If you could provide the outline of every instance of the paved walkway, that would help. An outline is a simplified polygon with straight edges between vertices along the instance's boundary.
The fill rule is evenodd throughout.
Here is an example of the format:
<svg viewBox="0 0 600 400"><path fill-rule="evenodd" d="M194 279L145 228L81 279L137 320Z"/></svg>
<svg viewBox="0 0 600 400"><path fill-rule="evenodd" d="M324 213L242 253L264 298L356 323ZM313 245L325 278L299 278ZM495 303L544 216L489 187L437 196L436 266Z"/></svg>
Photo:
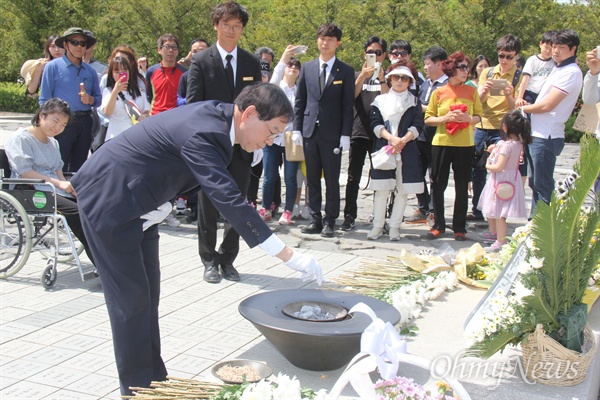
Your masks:
<svg viewBox="0 0 600 400"><path fill-rule="evenodd" d="M81 282L74 264L59 264L57 286L46 292L38 282L45 263L39 254L33 253L26 266L15 276L0 282L0 399L117 399L119 395L109 323L99 279ZM209 369L220 360L242 358L266 361L275 371L297 376L303 386L330 389L342 371L315 372L298 369L285 360L237 311L238 303L246 297L263 291L316 286L303 283L294 272L273 258L243 244L236 264L242 276L241 283L223 281L217 285L203 282L197 248L196 226L184 223L178 228L161 227L162 294L160 307L163 356L170 374L179 377L216 381ZM485 230L485 224L470 224L467 243L455 242L450 235L433 242L421 237L428 229L423 225L408 225L403 230L404 240L392 243L385 237L374 242L365 240L370 225L368 221L372 202L371 192L360 191L357 229L349 233L337 231L332 239L300 234L299 226L281 227L274 222L270 225L285 242L300 251L308 251L319 259L328 280L357 267L365 257L382 259L389 255L398 255L401 249L414 250L438 248L445 242L457 249L473 245L476 234ZM445 294L440 302L429 304L415 324L421 329L416 337L409 339L409 351L432 360L441 357L453 359L464 350L465 342L462 336L462 324L485 292L461 285L455 292ZM508 351L485 363L492 368L504 363L504 380L496 388L497 380L474 372L462 380L473 399L545 399L596 398L600 379L598 353L586 382L571 389L525 384L518 374L510 377L508 363L517 359L518 352ZM556 177L564 175L576 159L578 146L568 145L559 160ZM28 120L0 114L0 140ZM600 309L597 304L589 318L597 338L600 327ZM402 373L422 380L427 372L403 365ZM452 187L447 190L447 208L451 207L453 199ZM354 398L353 389L348 389L343 393L346 398ZM89 261L83 256L84 268L91 268ZM513 227L524 221L514 221ZM345 186L345 176L340 180Z"/></svg>

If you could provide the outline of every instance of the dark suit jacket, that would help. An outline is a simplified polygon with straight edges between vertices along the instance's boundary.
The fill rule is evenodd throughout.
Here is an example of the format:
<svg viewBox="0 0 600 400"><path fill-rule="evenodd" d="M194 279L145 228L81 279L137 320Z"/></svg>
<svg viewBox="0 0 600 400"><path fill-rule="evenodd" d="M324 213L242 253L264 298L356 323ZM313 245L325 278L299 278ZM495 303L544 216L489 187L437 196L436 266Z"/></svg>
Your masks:
<svg viewBox="0 0 600 400"><path fill-rule="evenodd" d="M242 49L238 45L237 56L236 83L234 93L231 93L228 87L223 61L215 44L209 48L194 55L192 61L188 74L187 103L189 104L200 101L209 100L215 100L232 103L244 87L261 81L260 61L252 54Z"/></svg>
<svg viewBox="0 0 600 400"><path fill-rule="evenodd" d="M304 64L301 70L297 85L295 109L294 129L301 131L304 137L311 137L318 119L320 130L319 131L324 139L338 139L342 136L350 136L352 132L354 97L354 69L336 58L322 94L320 94L319 81L319 76L321 72L318 58Z"/></svg>
<svg viewBox="0 0 600 400"><path fill-rule="evenodd" d="M233 105L211 101L188 105L164 112L142 121L106 143L88 159L71 181L77 193L79 208L100 236L110 244L124 251L136 249L143 237L141 216L155 209L174 198L177 194L200 188L220 212L252 248L267 239L272 233L254 209L247 203L227 169L232 157L232 143L229 135L233 116Z"/></svg>

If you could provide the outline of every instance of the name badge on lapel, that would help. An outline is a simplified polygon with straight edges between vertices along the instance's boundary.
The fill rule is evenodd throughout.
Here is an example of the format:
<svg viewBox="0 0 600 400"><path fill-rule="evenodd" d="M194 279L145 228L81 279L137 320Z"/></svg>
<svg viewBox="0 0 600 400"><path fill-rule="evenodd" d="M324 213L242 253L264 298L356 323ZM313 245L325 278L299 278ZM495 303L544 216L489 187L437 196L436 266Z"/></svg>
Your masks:
<svg viewBox="0 0 600 400"><path fill-rule="evenodd" d="M339 85L343 84L343 81L341 80L335 80L334 82L333 80L333 85Z"/></svg>
<svg viewBox="0 0 600 400"><path fill-rule="evenodd" d="M244 82L253 81L254 81L254 77L252 76L245 76L242 78Z"/></svg>

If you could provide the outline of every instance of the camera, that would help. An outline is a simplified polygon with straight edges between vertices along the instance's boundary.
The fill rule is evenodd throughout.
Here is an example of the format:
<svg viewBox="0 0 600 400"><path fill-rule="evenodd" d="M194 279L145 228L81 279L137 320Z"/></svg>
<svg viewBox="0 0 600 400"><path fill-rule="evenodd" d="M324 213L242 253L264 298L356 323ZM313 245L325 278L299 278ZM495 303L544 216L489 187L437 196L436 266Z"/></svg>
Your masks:
<svg viewBox="0 0 600 400"><path fill-rule="evenodd" d="M376 58L376 55L374 54L366 54L366 66L370 68L376 67L375 66Z"/></svg>
<svg viewBox="0 0 600 400"><path fill-rule="evenodd" d="M298 45L295 50L295 54L305 54L308 48L306 45Z"/></svg>

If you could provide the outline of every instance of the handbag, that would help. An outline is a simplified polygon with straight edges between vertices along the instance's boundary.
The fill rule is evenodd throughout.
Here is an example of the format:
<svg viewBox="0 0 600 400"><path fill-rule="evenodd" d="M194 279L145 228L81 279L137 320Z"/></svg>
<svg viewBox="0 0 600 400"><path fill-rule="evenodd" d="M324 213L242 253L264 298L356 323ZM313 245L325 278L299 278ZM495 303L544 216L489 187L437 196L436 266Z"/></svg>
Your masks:
<svg viewBox="0 0 600 400"><path fill-rule="evenodd" d="M514 196L516 191L515 189L515 185L517 182L519 172L518 165L516 171L515 169L515 174L514 183L507 181L503 181L496 183L496 174L493 175L493 179L494 191L497 198L504 201L510 201Z"/></svg>
<svg viewBox="0 0 600 400"><path fill-rule="evenodd" d="M473 154L472 168L476 170L485 170L486 168L487 161L490 155L490 154L487 150L487 145L484 144L484 147L480 153L476 149Z"/></svg>
<svg viewBox="0 0 600 400"><path fill-rule="evenodd" d="M305 161L304 155L303 146L296 143L292 138L293 132L287 130L284 134L285 157L287 161Z"/></svg>
<svg viewBox="0 0 600 400"><path fill-rule="evenodd" d="M388 145L383 147L377 151L372 153L371 157L372 165L374 169L383 170L392 170L396 168L396 154L392 154L391 151L392 147Z"/></svg>
<svg viewBox="0 0 600 400"><path fill-rule="evenodd" d="M136 104L131 100L129 100L125 99L124 95L120 91L119 96L123 102L125 110L127 114L130 118L133 125L137 124L139 121L139 119L142 114L142 112Z"/></svg>

